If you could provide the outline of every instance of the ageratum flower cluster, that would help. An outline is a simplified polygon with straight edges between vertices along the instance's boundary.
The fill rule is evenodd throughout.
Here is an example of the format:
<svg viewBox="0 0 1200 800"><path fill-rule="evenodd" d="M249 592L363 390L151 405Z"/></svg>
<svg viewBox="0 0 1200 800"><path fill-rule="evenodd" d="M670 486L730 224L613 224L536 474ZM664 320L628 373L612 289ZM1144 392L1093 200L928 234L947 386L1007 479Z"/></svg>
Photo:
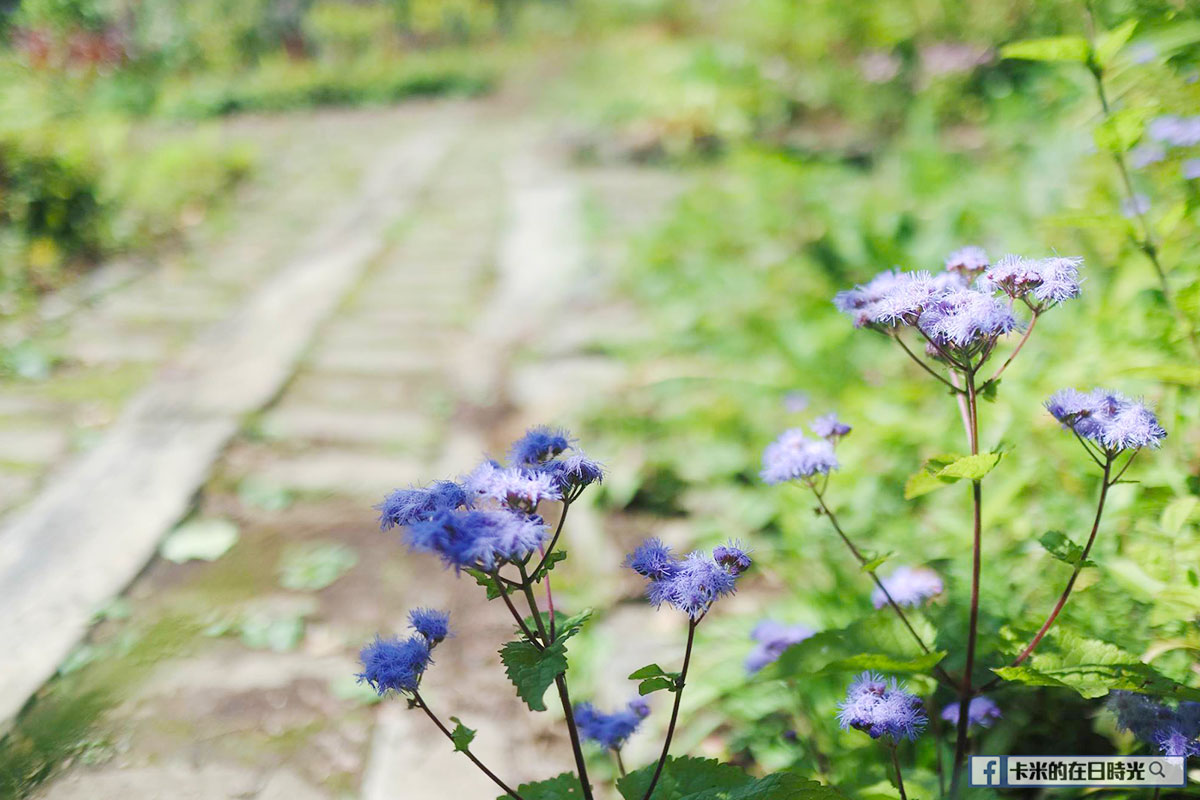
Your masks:
<svg viewBox="0 0 1200 800"><path fill-rule="evenodd" d="M360 655L363 671L357 675L358 681L368 683L381 697L389 692L410 694L417 691L423 674L432 661L432 650L450 635L449 622L449 613L432 609L418 608L409 613L409 624L415 633L407 639L378 637L361 651Z"/></svg>
<svg viewBox="0 0 1200 800"><path fill-rule="evenodd" d="M1132 733L1139 739L1157 747L1164 756L1200 756L1200 702L1181 702L1174 708L1139 693L1118 690L1110 693L1109 708L1115 713L1119 727Z"/></svg>
<svg viewBox="0 0 1200 800"><path fill-rule="evenodd" d="M747 552L736 541L716 548L711 555L697 550L682 558L676 558L669 547L656 537L647 540L626 557L624 564L648 580L647 597L656 608L666 603L687 614L695 622L705 615L715 601L724 596L734 593L737 579L753 564Z"/></svg>
<svg viewBox="0 0 1200 800"><path fill-rule="evenodd" d="M933 569L922 567L899 566L887 577L881 579L882 588L878 587L873 591L872 600L877 610L888 604L888 596L900 606L915 606L928 599L942 593L944 586L941 578Z"/></svg>
<svg viewBox="0 0 1200 800"><path fill-rule="evenodd" d="M818 438L814 439L807 436L803 430L795 428L784 431L779 438L765 449L763 455L761 476L765 482L772 485L795 480L809 481L821 474L827 474L839 467L835 451L838 441L851 432L852 428L839 420L834 412L814 419L809 428Z"/></svg>
<svg viewBox="0 0 1200 800"><path fill-rule="evenodd" d="M757 644L745 660L745 670L752 674L777 661L786 649L807 639L814 635L815 631L803 625L790 625L767 619L758 623L750 633L750 637Z"/></svg>
<svg viewBox="0 0 1200 800"><path fill-rule="evenodd" d="M413 550L438 555L447 567L494 572L506 563L523 563L547 541L549 531L537 509L543 501L573 502L586 487L603 480L603 467L574 448L567 432L539 426L530 430L510 448L508 466L488 459L459 481L440 481L423 488L394 490L379 506L381 530L404 527L404 541Z"/></svg>
<svg viewBox="0 0 1200 800"><path fill-rule="evenodd" d="M972 727L988 728L1003 716L998 705L988 697L981 695L972 699L968 706L968 725ZM960 716L961 708L960 702L956 701L945 706L941 713L941 719L949 722L952 726L957 724Z"/></svg>
<svg viewBox="0 0 1200 800"><path fill-rule="evenodd" d="M835 307L852 317L856 325L893 334L906 327L916 329L927 342L926 351L933 358L965 365L978 355L988 353L999 337L1025 326L1013 313L1010 301L1020 301L1036 314L1079 294L1080 288L1078 272L1083 260L1075 258L1030 259L1009 255L992 264L983 249L968 246L947 257L945 271L935 274L926 271L904 272L896 270L881 273L867 283L835 295Z"/></svg>
<svg viewBox="0 0 1200 800"><path fill-rule="evenodd" d="M840 703L839 723L843 729L856 729L866 732L874 739L885 739L894 743L904 739L916 739L927 726L928 719L921 698L908 692L893 678L888 681L873 673L864 672L849 686L846 699Z"/></svg>
<svg viewBox="0 0 1200 800"><path fill-rule="evenodd" d="M1111 457L1123 451L1159 447L1167 434L1154 413L1143 403L1111 390L1097 389L1085 393L1072 389L1064 389L1051 396L1045 403L1046 408L1065 428L1072 431L1083 440L1094 444Z"/></svg>
<svg viewBox="0 0 1200 800"><path fill-rule="evenodd" d="M649 715L650 709L647 702L640 697L630 701L624 709L611 713L605 713L597 710L593 704L585 702L574 705L574 713L579 732L586 739L592 741L606 749L619 750L629 738L639 727L643 719Z"/></svg>

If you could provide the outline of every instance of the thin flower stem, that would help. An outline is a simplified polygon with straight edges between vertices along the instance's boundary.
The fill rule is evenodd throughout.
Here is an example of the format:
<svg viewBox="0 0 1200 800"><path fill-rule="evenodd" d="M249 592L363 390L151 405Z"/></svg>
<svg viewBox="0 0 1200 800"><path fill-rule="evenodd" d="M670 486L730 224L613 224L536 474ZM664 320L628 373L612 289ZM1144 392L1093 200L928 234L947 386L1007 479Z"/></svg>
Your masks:
<svg viewBox="0 0 1200 800"><path fill-rule="evenodd" d="M900 606L893 598L884 584L874 570L869 570L868 573L889 604L913 637L923 652L927 654L931 652L921 636L915 629ZM866 566L869 562L859 549L853 544L840 525L835 515L825 502L823 498L823 493L818 492L814 486L809 484L822 510L841 539L861 566ZM958 686L944 669L939 665L932 668L936 676L954 689Z"/></svg>
<svg viewBox="0 0 1200 800"><path fill-rule="evenodd" d="M562 532L567 514L571 503L564 501L562 511L554 534L550 542L538 563L529 574L536 575L543 568L554 549Z"/></svg>
<svg viewBox="0 0 1200 800"><path fill-rule="evenodd" d="M1113 478L1112 478L1110 483L1115 485L1122 477L1131 465L1134 459L1140 450L1134 450L1125 464ZM1115 462L1115 455L1114 457L1114 464Z"/></svg>
<svg viewBox="0 0 1200 800"><path fill-rule="evenodd" d="M901 769L898 757L897 746L894 744L889 747L893 764L895 769L900 800L907 800Z"/></svg>
<svg viewBox="0 0 1200 800"><path fill-rule="evenodd" d="M918 357L904 342L898 334L892 337L906 354L919 366L929 374L957 393L962 391L951 383L946 378L939 374Z"/></svg>
<svg viewBox="0 0 1200 800"><path fill-rule="evenodd" d="M506 784L474 755L467 749L459 750L452 733L430 709L424 699L419 693L414 691L414 705L422 709L444 735L455 745L455 749L460 751L500 788L515 800L523 800L520 794Z"/></svg>
<svg viewBox="0 0 1200 800"><path fill-rule="evenodd" d="M1105 465L1101 491L1099 497L1096 514L1088 540L1059 599L1038 632L1012 663L1011 666L1018 666L1031 654L1046 634L1065 605L1084 566L1097 535L1108 491L1115 481L1110 480L1112 461L1110 457L1109 463ZM998 678L992 681L988 686L1000 682Z"/></svg>
<svg viewBox="0 0 1200 800"><path fill-rule="evenodd" d="M1040 312L1035 310L1032 314L1030 322L1024 334L1013 351L1005 361L988 380L987 383L991 383L999 379L1002 374L1018 355L1025 344L1029 339L1040 316Z"/></svg>
<svg viewBox="0 0 1200 800"><path fill-rule="evenodd" d="M982 483L977 479L972 482L973 522L972 570L972 582L965 664L959 699L959 718L957 726L955 750L951 783L951 797L957 797L966 753L968 725L968 711L972 693L972 676L977 638L979 609L979 594L981 571L982 521ZM969 414L968 435L971 447L971 455L978 454L978 402L974 373L967 373L965 377Z"/></svg>
<svg viewBox="0 0 1200 800"><path fill-rule="evenodd" d="M523 618L513 603L504 584L498 581L497 583L501 596L520 629L530 643L539 650L544 649L544 645L539 642L538 638L525 623ZM498 578L498 573L493 573L493 579Z"/></svg>
<svg viewBox="0 0 1200 800"><path fill-rule="evenodd" d="M679 677L676 682L675 697L673 708L661 754L659 758L652 778L642 800L649 800L658 782L665 764L676 726L680 709L682 695L689 667L694 641L695 631L699 620L689 620L689 630L682 668Z"/></svg>
<svg viewBox="0 0 1200 800"><path fill-rule="evenodd" d="M622 777L626 776L627 772L622 759L620 747L613 749L616 762L620 776Z"/></svg>
<svg viewBox="0 0 1200 800"><path fill-rule="evenodd" d="M1092 446L1072 427L1071 430L1072 432L1094 462L1103 469L1105 463L1096 454Z"/></svg>
<svg viewBox="0 0 1200 800"><path fill-rule="evenodd" d="M582 749L564 672L555 676L555 682L567 724L569 736L576 765L577 773L582 788L584 800L593 800L592 789L588 778ZM547 648L553 642L542 621L530 580L523 564L517 563L522 579L522 589L539 632Z"/></svg>

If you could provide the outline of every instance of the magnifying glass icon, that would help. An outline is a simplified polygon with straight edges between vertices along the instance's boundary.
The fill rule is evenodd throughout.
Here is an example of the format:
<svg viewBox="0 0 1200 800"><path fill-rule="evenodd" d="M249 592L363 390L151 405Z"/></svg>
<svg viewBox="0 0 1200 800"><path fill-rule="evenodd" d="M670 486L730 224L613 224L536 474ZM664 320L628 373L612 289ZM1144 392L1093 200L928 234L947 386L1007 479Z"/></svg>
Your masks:
<svg viewBox="0 0 1200 800"><path fill-rule="evenodd" d="M1154 761L1149 764L1148 771L1153 775L1164 778L1166 777L1164 766L1162 762Z"/></svg>

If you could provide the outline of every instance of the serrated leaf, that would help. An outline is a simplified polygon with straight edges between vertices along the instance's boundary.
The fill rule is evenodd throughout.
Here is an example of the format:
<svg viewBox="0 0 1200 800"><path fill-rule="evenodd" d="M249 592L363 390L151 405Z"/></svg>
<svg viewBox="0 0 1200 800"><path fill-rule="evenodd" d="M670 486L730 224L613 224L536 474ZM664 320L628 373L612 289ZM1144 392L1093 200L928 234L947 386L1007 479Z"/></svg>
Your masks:
<svg viewBox="0 0 1200 800"><path fill-rule="evenodd" d="M491 576L481 570L475 569L465 569L464 571L472 577L478 585L486 589L487 600L491 601L500 597L502 593Z"/></svg>
<svg viewBox="0 0 1200 800"><path fill-rule="evenodd" d="M904 491L904 498L911 500L950 485L957 482L953 479L945 479L938 477L936 473L930 472L924 468L909 477L905 484Z"/></svg>
<svg viewBox="0 0 1200 800"><path fill-rule="evenodd" d="M1160 525L1166 533L1173 536L1179 534L1192 516L1200 502L1200 498L1190 495L1177 498L1167 505L1160 518Z"/></svg>
<svg viewBox="0 0 1200 800"><path fill-rule="evenodd" d="M655 677L642 680L638 686L638 692L641 697L658 691L665 690L672 693L678 690L677 678L661 677Z"/></svg>
<svg viewBox="0 0 1200 800"><path fill-rule="evenodd" d="M562 549L556 549L547 556L544 564L538 567L530 577L534 583L540 582L554 567L559 562L567 559L567 552Z"/></svg>
<svg viewBox="0 0 1200 800"><path fill-rule="evenodd" d="M871 558L861 566L861 571L865 573L873 573L882 565L894 555L893 551Z"/></svg>
<svg viewBox="0 0 1200 800"><path fill-rule="evenodd" d="M358 554L354 549L343 544L328 542L319 542L289 548L282 557L279 567L279 583L285 588L300 591L317 591L330 586L358 563Z"/></svg>
<svg viewBox="0 0 1200 800"><path fill-rule="evenodd" d="M992 670L1005 680L1029 685L1068 688L1089 699L1103 696L1113 689L1137 691L1179 700L1200 700L1200 690L1176 683L1130 653L1113 644L1053 629L1051 634L1025 664L1013 667L1003 667Z"/></svg>
<svg viewBox="0 0 1200 800"><path fill-rule="evenodd" d="M628 676L628 680L639 680L648 678L666 676L671 674L664 670L656 663L642 667L636 670Z"/></svg>
<svg viewBox="0 0 1200 800"><path fill-rule="evenodd" d="M1096 40L1095 49L1095 61L1102 67L1109 65L1113 59L1130 40L1138 24L1138 19L1130 19L1113 29L1099 35Z"/></svg>
<svg viewBox="0 0 1200 800"><path fill-rule="evenodd" d="M163 558L176 563L184 563L191 560L214 561L224 555L239 539L238 527L226 519L203 519L186 523L175 529L163 542L160 547L160 553Z"/></svg>
<svg viewBox="0 0 1200 800"><path fill-rule="evenodd" d="M455 751L460 752L468 752L471 743L476 735L476 731L465 726L458 717L451 716L450 721L455 723L455 727L451 734L451 738L454 744Z"/></svg>
<svg viewBox="0 0 1200 800"><path fill-rule="evenodd" d="M507 642L500 651L501 658L508 676L520 698L534 711L545 711L544 695L546 690L568 667L563 640L556 641L542 651L525 640Z"/></svg>
<svg viewBox="0 0 1200 800"><path fill-rule="evenodd" d="M556 636L555 635L556 642L563 642L580 632L583 626L590 618L593 612L590 608L582 611L574 615L568 616L560 614L556 614L555 618Z"/></svg>
<svg viewBox="0 0 1200 800"><path fill-rule="evenodd" d="M1051 556L1072 566L1077 566L1082 558L1083 548L1073 542L1061 531L1052 530L1047 532L1040 537L1039 542ZM1094 562L1088 560L1083 563L1084 567L1095 566Z"/></svg>
<svg viewBox="0 0 1200 800"><path fill-rule="evenodd" d="M1116 111L1094 128L1093 137L1097 147L1101 150L1114 153L1123 153L1128 151L1142 135L1147 114L1145 109L1130 108Z"/></svg>
<svg viewBox="0 0 1200 800"><path fill-rule="evenodd" d="M981 453L963 457L944 467L938 473L938 477L942 478L974 480L980 480L990 472L999 462L1001 458L1001 453Z"/></svg>
<svg viewBox="0 0 1200 800"><path fill-rule="evenodd" d="M912 635L891 609L884 609L872 616L859 620L844 628L823 631L786 649L778 660L766 669L773 670L776 677L796 677L821 673L836 673L869 670L916 673L928 672L947 655L944 651L923 652ZM906 612L909 621L927 644L932 644L937 636L931 624L916 611Z"/></svg>
<svg viewBox="0 0 1200 800"><path fill-rule="evenodd" d="M1049 62L1071 62L1086 63L1090 53L1090 46L1085 38L1077 36L1062 36L1015 41L1000 48L1001 58Z"/></svg>
<svg viewBox="0 0 1200 800"><path fill-rule="evenodd" d="M712 759L690 758L668 758L651 800L836 800L846 797L835 789L786 771L755 779L736 766L720 763ZM623 777L616 782L618 790L624 800L642 800L653 774L655 764L650 764Z"/></svg>
<svg viewBox="0 0 1200 800"><path fill-rule="evenodd" d="M582 788L578 779L574 773L567 772L550 779L533 783L522 784L516 788L517 793L525 800L569 800L583 797ZM503 794L496 800L512 800L509 794Z"/></svg>

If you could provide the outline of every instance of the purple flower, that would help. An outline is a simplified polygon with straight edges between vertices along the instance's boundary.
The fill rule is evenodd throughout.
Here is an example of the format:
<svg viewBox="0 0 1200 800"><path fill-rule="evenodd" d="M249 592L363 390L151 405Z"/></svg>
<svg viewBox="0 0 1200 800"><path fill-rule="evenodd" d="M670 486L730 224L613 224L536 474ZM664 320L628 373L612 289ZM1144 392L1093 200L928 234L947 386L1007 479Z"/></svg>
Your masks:
<svg viewBox="0 0 1200 800"><path fill-rule="evenodd" d="M1177 727L1164 727L1155 733L1154 742L1164 756L1200 756L1200 743L1194 735L1187 735Z"/></svg>
<svg viewBox="0 0 1200 800"><path fill-rule="evenodd" d="M922 733L928 721L923 704L919 697L909 693L893 679L887 682L881 677L865 671L850 686L845 700L840 704L839 723L844 730L852 728L866 732L873 738L887 738L894 742L903 739L915 739Z"/></svg>
<svg viewBox="0 0 1200 800"><path fill-rule="evenodd" d="M859 327L884 323L904 314L906 308L913 323L932 289L929 273L903 273L897 270L881 272L868 283L836 294L833 302L839 310L850 315Z"/></svg>
<svg viewBox="0 0 1200 800"><path fill-rule="evenodd" d="M805 393L798 391L793 391L787 393L784 397L784 408L790 413L800 413L807 409L809 403L809 399Z"/></svg>
<svg viewBox="0 0 1200 800"><path fill-rule="evenodd" d="M426 520L442 511L452 510L469 505L468 496L463 487L453 481L439 481L426 488L397 489L387 496L383 502L374 507L380 511L380 526L383 531L398 526L407 526L419 521Z"/></svg>
<svg viewBox="0 0 1200 800"><path fill-rule="evenodd" d="M747 552L738 541L731 541L725 545L716 546L713 551L713 559L736 578L751 567L752 561Z"/></svg>
<svg viewBox="0 0 1200 800"><path fill-rule="evenodd" d="M1200 179L1200 158L1196 158L1186 160L1182 163L1181 168L1182 174L1185 180L1193 180Z"/></svg>
<svg viewBox="0 0 1200 800"><path fill-rule="evenodd" d="M745 667L748 673L754 673L777 660L787 648L812 636L816 632L802 625L788 625L767 619L759 622L751 632L750 636L757 644L745 661Z"/></svg>
<svg viewBox="0 0 1200 800"><path fill-rule="evenodd" d="M1131 219L1148 213L1151 207L1149 197L1142 193L1136 193L1132 197L1122 198L1120 205L1120 209L1123 216Z"/></svg>
<svg viewBox="0 0 1200 800"><path fill-rule="evenodd" d="M942 346L967 350L984 341L1009 332L1019 327L1019 323L1008 306L992 295L972 289L962 289L938 295L921 313L918 323L920 327L933 341Z"/></svg>
<svg viewBox="0 0 1200 800"><path fill-rule="evenodd" d="M1072 389L1063 389L1051 396L1046 402L1045 407L1064 427L1073 431L1083 439L1093 442L1112 455L1125 450L1135 450L1145 447L1158 448L1167 434L1152 411L1143 403L1113 391L1097 389L1085 394Z"/></svg>
<svg viewBox="0 0 1200 800"><path fill-rule="evenodd" d="M945 260L945 269L949 272L956 273L967 278L972 278L990 266L990 261L984 249L977 246L966 246L951 253Z"/></svg>
<svg viewBox="0 0 1200 800"><path fill-rule="evenodd" d="M534 466L557 456L571 447L571 440L568 432L562 429L555 429L548 426L538 426L528 430L522 438L514 442L509 452L509 458L512 463L525 466Z"/></svg>
<svg viewBox="0 0 1200 800"><path fill-rule="evenodd" d="M817 436L826 439L833 440L849 434L853 428L839 420L836 413L832 412L815 419L809 426L811 431Z"/></svg>
<svg viewBox="0 0 1200 800"><path fill-rule="evenodd" d="M1132 149L1129 153L1129 162L1131 167L1135 169L1142 169L1150 165L1162 162L1166 157L1166 151L1161 144L1154 142L1146 142Z"/></svg>
<svg viewBox="0 0 1200 800"><path fill-rule="evenodd" d="M1186 117L1168 115L1156 118L1147 125L1147 134L1154 139L1178 147L1188 147L1200 144L1200 116Z"/></svg>
<svg viewBox="0 0 1200 800"><path fill-rule="evenodd" d="M601 712L590 703L585 702L574 705L574 716L579 731L584 738L595 742L604 748L618 750L639 727L643 718L649 714L649 706L643 699L637 698L629 703L625 709L609 714Z"/></svg>
<svg viewBox="0 0 1200 800"><path fill-rule="evenodd" d="M493 500L514 510L532 513L543 500L562 500L562 492L556 476L543 471L521 467L500 467L493 461L485 461L462 480L468 491L477 498Z"/></svg>
<svg viewBox="0 0 1200 800"><path fill-rule="evenodd" d="M539 470L551 476L565 499L572 500L586 487L595 483L602 483L604 472L601 464L591 459L581 452L575 452L563 458L549 461L540 466Z"/></svg>
<svg viewBox="0 0 1200 800"><path fill-rule="evenodd" d="M941 578L934 570L924 567L898 566L888 577L881 579L883 586L899 606L914 606L941 593L944 588ZM888 604L887 597L882 588L877 587L872 594L872 600L876 608L881 608Z"/></svg>
<svg viewBox="0 0 1200 800"><path fill-rule="evenodd" d="M764 450L761 476L767 484L777 484L796 479L809 478L818 473L826 473L839 467L831 442L825 439L808 439L801 429L791 429L786 431L774 442Z"/></svg>
<svg viewBox="0 0 1200 800"><path fill-rule="evenodd" d="M547 538L547 528L539 517L521 515L499 510L443 512L431 519L414 524L407 529L405 539L412 550L437 554L448 567L478 569L491 573L503 563L527 559Z"/></svg>
<svg viewBox="0 0 1200 800"><path fill-rule="evenodd" d="M968 707L968 726L989 727L1002 717L1000 709L995 702L985 696L979 696L970 700ZM956 701L947 705L941 713L941 719L948 721L953 725L957 725L960 715L960 703Z"/></svg>
<svg viewBox="0 0 1200 800"><path fill-rule="evenodd" d="M1137 738L1147 742L1153 741L1159 731L1168 728L1177 728L1186 733L1196 734L1200 732L1200 721L1189 720L1188 709L1183 707L1191 704L1182 704L1178 711L1144 694L1122 690L1113 690L1109 695L1107 706L1116 715L1118 727L1134 734Z"/></svg>
<svg viewBox="0 0 1200 800"><path fill-rule="evenodd" d="M660 581L670 578L677 572L678 564L673 555L670 548L657 538L651 538L646 540L627 556L624 562L624 566L653 581Z"/></svg>
<svg viewBox="0 0 1200 800"><path fill-rule="evenodd" d="M409 612L409 624L419 634L425 638L432 648L450 635L449 624L449 612L426 608L416 608Z"/></svg>
<svg viewBox="0 0 1200 800"><path fill-rule="evenodd" d="M1013 255L1009 255L1002 258L984 273L983 281L1015 299L1024 299L1032 305L1042 308L1078 296L1080 292L1079 269L1082 265L1082 257L1054 257L1042 259L1029 259Z"/></svg>
<svg viewBox="0 0 1200 800"><path fill-rule="evenodd" d="M376 638L374 642L364 647L359 656L364 670L357 675L359 682L367 682L381 697L388 692L413 692L417 689L424 671L432 661L430 643L422 636L417 635L405 640Z"/></svg>

